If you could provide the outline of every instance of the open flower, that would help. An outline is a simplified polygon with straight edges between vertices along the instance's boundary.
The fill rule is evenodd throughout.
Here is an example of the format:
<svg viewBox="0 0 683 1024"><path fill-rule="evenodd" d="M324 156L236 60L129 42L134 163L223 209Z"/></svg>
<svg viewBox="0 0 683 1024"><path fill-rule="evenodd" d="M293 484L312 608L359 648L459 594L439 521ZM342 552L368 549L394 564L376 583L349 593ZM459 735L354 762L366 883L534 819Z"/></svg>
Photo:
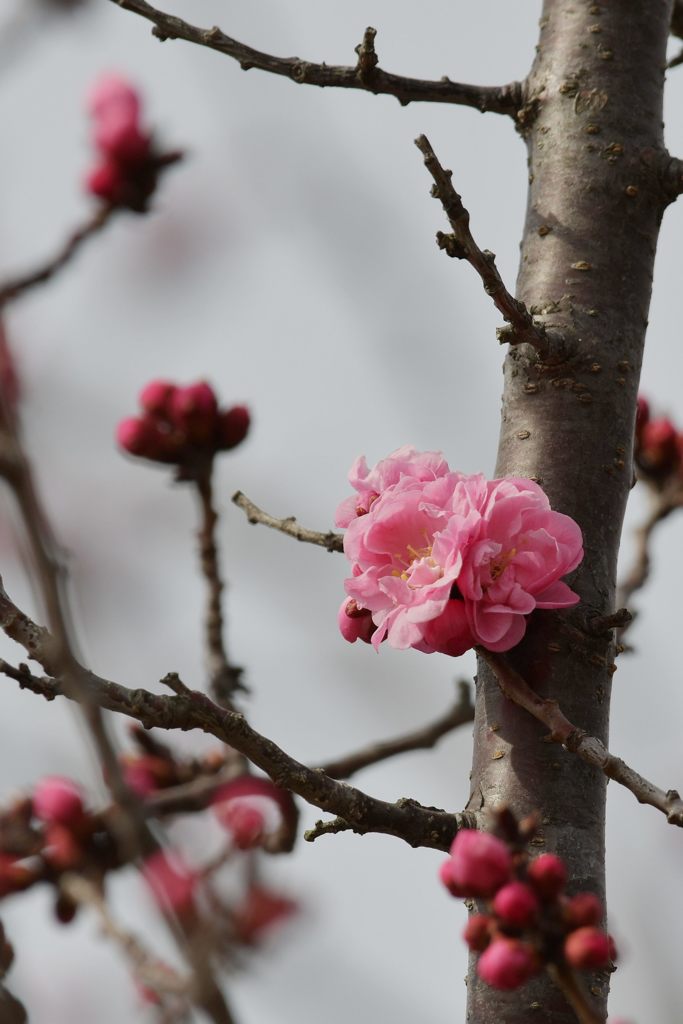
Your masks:
<svg viewBox="0 0 683 1024"><path fill-rule="evenodd" d="M583 556L581 531L572 518L552 510L545 492L533 481L521 478L490 480L479 474L470 476L451 471L439 453L422 453L403 447L369 471L363 458L354 463L349 477L358 495L342 503L337 512L337 525L347 525L343 548L352 565L352 576L344 584L349 599L345 614L355 619L361 610L369 611L375 628L370 640L376 648L386 638L391 646L457 655L479 644L493 651L506 651L521 641L526 629L526 617L536 608L560 608L574 605L580 599L560 578L577 567ZM341 629L347 639L355 639L353 628ZM371 631L355 631L363 640Z"/></svg>

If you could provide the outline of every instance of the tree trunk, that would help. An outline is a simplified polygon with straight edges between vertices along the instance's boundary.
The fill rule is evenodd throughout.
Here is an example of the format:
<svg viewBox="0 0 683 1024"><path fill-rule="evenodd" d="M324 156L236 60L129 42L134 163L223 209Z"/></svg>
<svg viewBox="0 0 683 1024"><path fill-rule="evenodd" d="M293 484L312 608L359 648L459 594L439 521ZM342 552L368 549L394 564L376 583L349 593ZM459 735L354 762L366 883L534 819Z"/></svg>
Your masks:
<svg viewBox="0 0 683 1024"><path fill-rule="evenodd" d="M524 642L510 654L512 663L541 694L558 699L569 719L606 743L615 646L611 634L592 636L587 624L593 616L613 611L617 553L625 505L632 482L632 447L635 405L660 219L669 198L665 190L667 159L661 128L665 54L672 6L671 1L545 0L536 60L526 84L526 136L529 158L529 191L517 294L548 327L564 333L572 352L562 364L543 365L528 347L511 348L506 360L501 433L496 475L531 477L541 482L554 508L576 518L584 533L585 558L572 583L582 601L571 613L536 612ZM543 823L535 852L555 851L568 861L572 889L590 889L604 898L604 820L606 784L604 776L554 744L543 742L543 727L503 697L486 665L479 664L471 810L505 804L521 815L538 809ZM514 993L500 993L480 983L471 965L467 1022L471 1024L575 1024L576 1016L546 975ZM587 979L600 1011L605 1012L609 977L604 972Z"/></svg>

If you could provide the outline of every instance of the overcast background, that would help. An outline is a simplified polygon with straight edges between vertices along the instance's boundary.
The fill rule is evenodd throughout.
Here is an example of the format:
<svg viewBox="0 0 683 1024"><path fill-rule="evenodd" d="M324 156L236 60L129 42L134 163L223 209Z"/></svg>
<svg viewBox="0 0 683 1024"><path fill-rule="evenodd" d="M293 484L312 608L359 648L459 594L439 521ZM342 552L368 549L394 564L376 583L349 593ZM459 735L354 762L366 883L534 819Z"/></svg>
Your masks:
<svg viewBox="0 0 683 1024"><path fill-rule="evenodd" d="M92 0L73 16L48 18L37 0L3 0L0 36L0 275L13 273L51 254L91 208L79 185L91 161L83 93L102 70L119 70L142 87L147 121L169 145L187 147L188 160L164 178L150 217L121 216L53 282L15 304L7 320L23 379L25 433L55 529L70 553L79 641L92 667L131 686L149 686L171 669L197 687L203 683L200 630L203 591L196 571L191 493L170 484L170 474L120 456L112 442L116 422L136 411L136 394L149 378L211 379L224 402L247 401L255 419L248 443L221 461L218 480L223 561L229 581L229 640L253 690L248 709L252 723L301 760L312 762L428 721L451 702L454 678L472 672L472 662L345 645L335 627L345 568L343 559L249 526L228 499L238 486L273 514L295 514L306 524L327 529L346 490L347 467L363 451L372 463L403 443L444 451L454 469L491 472L495 461L503 354L493 335L499 319L469 267L442 257L432 237L445 224L412 139L425 131L464 197L478 242L496 252L504 279L514 282L525 200L525 149L508 120L462 108L399 104L392 98L297 86L179 41L159 44L146 23L105 0ZM304 912L226 985L240 1024L376 1022L446 1024L463 1018L466 955L459 935L466 913L434 880L442 855L379 837L339 836L299 845L294 856L267 863L268 876L303 902ZM375 25L382 67L405 74L496 84L524 76L533 56L540 2L360 0L169 0L166 8L270 52L351 64L365 25ZM612 1011L641 1024L672 1024L681 1017L681 834L614 784L609 790L608 857L611 926L624 953L613 983ZM615 681L611 748L665 788L683 783L680 730L683 707L678 655L683 522L674 518L658 530L655 579L637 599L644 612L631 633L639 651L621 660ZM69 929L53 925L49 895L41 889L3 904L1 913L18 954L9 982L30 1006L32 1024L119 1023L133 1018L140 1004L118 950L97 936L96 922L85 913ZM2 682L1 794L6 798L50 771L92 780L92 763L73 710L60 701L49 705ZM659 251L643 387L660 409L682 417L680 325L681 208L667 211ZM365 771L358 784L387 800L406 795L455 810L467 801L471 738L468 727L426 752ZM134 877L112 880L118 917L165 951L149 899ZM17 555L11 503L2 495L0 565L9 593L34 612L36 606ZM667 141L673 153L683 152L683 68L667 85ZM204 855L210 828L181 832L189 856ZM175 740L187 752L211 745L193 733ZM636 494L628 515L632 524L644 507ZM17 649L2 639L0 654L18 660ZM320 815L304 808L306 825Z"/></svg>

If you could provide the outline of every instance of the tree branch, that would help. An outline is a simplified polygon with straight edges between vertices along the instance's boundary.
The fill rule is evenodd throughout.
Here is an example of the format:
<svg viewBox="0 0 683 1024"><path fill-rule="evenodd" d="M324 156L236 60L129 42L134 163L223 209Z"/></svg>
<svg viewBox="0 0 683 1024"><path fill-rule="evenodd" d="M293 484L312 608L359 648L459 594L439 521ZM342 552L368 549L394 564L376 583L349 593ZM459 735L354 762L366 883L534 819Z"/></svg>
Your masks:
<svg viewBox="0 0 683 1024"><path fill-rule="evenodd" d="M501 656L482 648L477 648L477 652L492 670L503 694L528 712L551 731L547 739L563 746L633 793L639 803L648 804L665 814L670 824L683 828L683 801L676 790L664 791L643 777L621 759L611 754L599 739L587 735L565 717L557 701L540 697L529 685Z"/></svg>
<svg viewBox="0 0 683 1024"><path fill-rule="evenodd" d="M338 66L305 61L296 57L282 58L259 51L228 36L217 27L205 29L158 10L144 0L110 0L115 4L152 22L154 26L152 33L161 40L180 39L220 52L236 60L243 70L257 69L288 78L295 83L360 90L393 96L403 105L413 102L424 101L467 106L486 112L505 114L514 118L523 105L522 84L517 82L495 87L478 86L453 82L446 77L433 81L410 78L386 72L378 67L374 45L375 29L367 28L362 42L356 50L359 59L356 66Z"/></svg>
<svg viewBox="0 0 683 1024"><path fill-rule="evenodd" d="M197 728L236 749L269 776L275 784L296 794L323 810L341 817L359 834L377 832L396 836L412 846L447 850L459 828L476 827L476 815L467 812L453 814L406 800L390 803L372 797L360 790L331 778L319 769L307 767L287 754L272 741L255 731L241 714L221 708L203 693L179 685L175 696L162 696L143 689L132 690L82 669L89 699L100 707L138 720L147 728L179 729L185 731ZM49 699L60 695L76 701L80 698L53 676L59 666L52 637L48 631L34 622L14 605L4 590L0 588L0 626L9 637L23 646L31 658L39 663L52 678L47 680L22 672L21 686ZM12 677L22 670L13 670Z"/></svg>
<svg viewBox="0 0 683 1024"><path fill-rule="evenodd" d="M470 688L466 682L460 681L458 698L450 710L429 725L403 736L371 745L365 749L322 765L320 769L332 778L347 779L360 770L403 753L423 749L432 749L443 736L463 724L474 720L474 707L471 701Z"/></svg>
<svg viewBox="0 0 683 1024"><path fill-rule="evenodd" d="M195 481L201 509L201 523L198 534L201 568L207 587L208 594L205 621L206 649L211 691L217 702L231 707L236 691L246 689L241 681L242 669L230 662L227 652L224 635L224 621L222 605L222 595L224 584L221 578L215 532L218 516L213 504L212 478L213 462L211 462L204 473Z"/></svg>
<svg viewBox="0 0 683 1024"><path fill-rule="evenodd" d="M450 257L467 260L480 277L485 291L492 299L496 307L510 326L499 330L498 335L500 342L514 345L525 343L531 345L548 361L555 361L562 355L566 356L562 339L549 333L543 325L535 321L525 304L511 295L503 283L495 263L495 255L488 250L481 250L473 238L469 226L469 214L451 183L452 171L443 168L425 135L420 135L414 142L423 155L425 164L434 181L431 192L432 196L439 200L451 226L452 234L437 233L437 243Z"/></svg>
<svg viewBox="0 0 683 1024"><path fill-rule="evenodd" d="M92 217L83 225L72 233L60 250L52 257L35 270L0 284L0 308L24 292L51 279L54 275L73 259L85 241L97 234L110 220L116 208L109 205L99 205Z"/></svg>
<svg viewBox="0 0 683 1024"><path fill-rule="evenodd" d="M682 494L680 488L676 488L672 493L665 491L660 492L650 489L655 498L649 513L645 520L635 532L636 555L631 570L619 586L617 594L617 606L626 606L635 592L643 586L649 577L651 566L650 550L653 533L657 526L673 512L682 507Z"/></svg>
<svg viewBox="0 0 683 1024"><path fill-rule="evenodd" d="M246 515L249 522L253 524L261 524L284 533L300 541L324 547L330 552L343 552L343 535L330 531L326 533L310 530L299 525L294 517L287 517L279 520L258 507L239 490L233 495L232 500Z"/></svg>

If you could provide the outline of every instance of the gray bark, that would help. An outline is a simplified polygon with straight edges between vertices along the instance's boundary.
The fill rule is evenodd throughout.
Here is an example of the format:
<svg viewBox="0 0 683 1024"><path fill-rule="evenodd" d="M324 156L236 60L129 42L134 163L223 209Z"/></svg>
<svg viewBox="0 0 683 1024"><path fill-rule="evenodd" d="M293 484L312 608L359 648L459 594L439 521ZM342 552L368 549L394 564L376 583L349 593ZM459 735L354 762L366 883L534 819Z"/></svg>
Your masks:
<svg viewBox="0 0 683 1024"><path fill-rule="evenodd" d="M536 59L526 84L529 190L517 293L548 327L564 332L572 352L562 364L543 365L526 345L511 349L506 359L501 433L496 475L534 477L544 486L553 507L576 518L584 533L585 559L573 578L582 603L570 613L536 612L524 642L509 655L512 663L542 695L557 698L571 721L606 742L614 648L611 633L596 638L584 627L587 619L613 610L617 554L624 510L632 480L632 445L636 399L660 219L670 197L666 191L668 160L663 140L662 113L665 56L672 2L545 0ZM606 786L604 776L557 746L543 742L543 727L502 697L489 670L481 663L478 672L471 810L505 804L519 814L540 810L543 825L537 852L556 851L568 861L573 890L590 889L604 897L604 831ZM545 975L514 993L499 993L480 983L471 964L467 1020L472 1024L576 1024L576 1015ZM605 1012L609 976L603 973L588 979L598 1006Z"/></svg>

